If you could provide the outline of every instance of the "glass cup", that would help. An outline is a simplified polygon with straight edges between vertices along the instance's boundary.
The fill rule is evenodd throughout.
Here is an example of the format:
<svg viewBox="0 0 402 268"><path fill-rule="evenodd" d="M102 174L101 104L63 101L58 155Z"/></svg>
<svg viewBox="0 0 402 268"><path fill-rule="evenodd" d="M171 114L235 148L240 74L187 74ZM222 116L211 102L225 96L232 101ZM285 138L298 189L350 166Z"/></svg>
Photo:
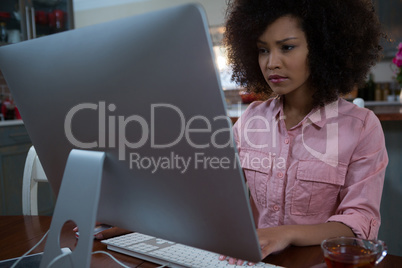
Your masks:
<svg viewBox="0 0 402 268"><path fill-rule="evenodd" d="M338 237L336 238L332 238L322 241L321 246L327 267L332 268L369 268L374 267L383 260L387 253L387 246L382 240L367 240L351 237Z"/></svg>

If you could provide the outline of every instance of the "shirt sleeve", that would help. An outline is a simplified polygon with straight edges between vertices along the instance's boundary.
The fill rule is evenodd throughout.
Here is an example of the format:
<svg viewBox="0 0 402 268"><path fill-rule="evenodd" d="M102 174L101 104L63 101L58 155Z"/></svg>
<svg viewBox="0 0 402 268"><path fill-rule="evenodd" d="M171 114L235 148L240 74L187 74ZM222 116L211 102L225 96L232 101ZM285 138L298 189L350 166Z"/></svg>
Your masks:
<svg viewBox="0 0 402 268"><path fill-rule="evenodd" d="M327 220L341 222L350 227L357 237L368 239L373 239L377 238L380 224L380 205L386 167L388 163L388 158L385 145L384 134L380 122L373 112L369 111L365 119L358 143L353 154L347 171L345 183L340 192L340 204L337 209L336 213Z"/></svg>

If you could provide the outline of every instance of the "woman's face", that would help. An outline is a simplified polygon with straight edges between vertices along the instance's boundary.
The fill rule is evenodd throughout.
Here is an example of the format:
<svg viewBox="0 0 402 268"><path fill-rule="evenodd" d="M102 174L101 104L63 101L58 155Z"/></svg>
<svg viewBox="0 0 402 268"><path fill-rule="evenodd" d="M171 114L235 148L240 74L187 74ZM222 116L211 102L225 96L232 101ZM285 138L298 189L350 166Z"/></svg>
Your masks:
<svg viewBox="0 0 402 268"><path fill-rule="evenodd" d="M310 75L310 72L307 60L308 52L308 47L305 34L301 27L298 19L291 16L285 16L279 18L267 27L264 33L257 39L257 45L259 52L259 57L258 57L260 68L265 79L275 94L283 95L298 91L310 91L307 81Z"/></svg>

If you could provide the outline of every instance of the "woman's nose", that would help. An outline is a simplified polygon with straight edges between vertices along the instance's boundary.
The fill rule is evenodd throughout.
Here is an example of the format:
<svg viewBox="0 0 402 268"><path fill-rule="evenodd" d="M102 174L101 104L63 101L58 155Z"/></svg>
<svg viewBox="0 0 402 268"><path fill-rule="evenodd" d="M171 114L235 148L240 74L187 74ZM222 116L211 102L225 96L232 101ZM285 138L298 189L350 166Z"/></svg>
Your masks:
<svg viewBox="0 0 402 268"><path fill-rule="evenodd" d="M277 52L271 52L269 56L268 62L267 64L267 68L271 70L275 69L280 67L280 58Z"/></svg>

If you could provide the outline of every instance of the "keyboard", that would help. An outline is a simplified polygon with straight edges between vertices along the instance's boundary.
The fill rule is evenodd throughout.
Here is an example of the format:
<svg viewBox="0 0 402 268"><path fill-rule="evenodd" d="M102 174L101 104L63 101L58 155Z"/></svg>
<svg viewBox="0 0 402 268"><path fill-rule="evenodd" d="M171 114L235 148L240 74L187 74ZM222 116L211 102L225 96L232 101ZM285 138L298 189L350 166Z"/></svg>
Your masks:
<svg viewBox="0 0 402 268"><path fill-rule="evenodd" d="M108 249L114 251L141 259L161 265L166 265L166 267L179 268L201 268L224 267L252 267L245 263L241 266L235 265L229 265L227 261L219 261L219 254L176 243L140 233L131 233L129 234L120 236L105 240L102 240L102 243L106 244ZM260 262L253 267L264 267L269 268L280 267L274 265Z"/></svg>

